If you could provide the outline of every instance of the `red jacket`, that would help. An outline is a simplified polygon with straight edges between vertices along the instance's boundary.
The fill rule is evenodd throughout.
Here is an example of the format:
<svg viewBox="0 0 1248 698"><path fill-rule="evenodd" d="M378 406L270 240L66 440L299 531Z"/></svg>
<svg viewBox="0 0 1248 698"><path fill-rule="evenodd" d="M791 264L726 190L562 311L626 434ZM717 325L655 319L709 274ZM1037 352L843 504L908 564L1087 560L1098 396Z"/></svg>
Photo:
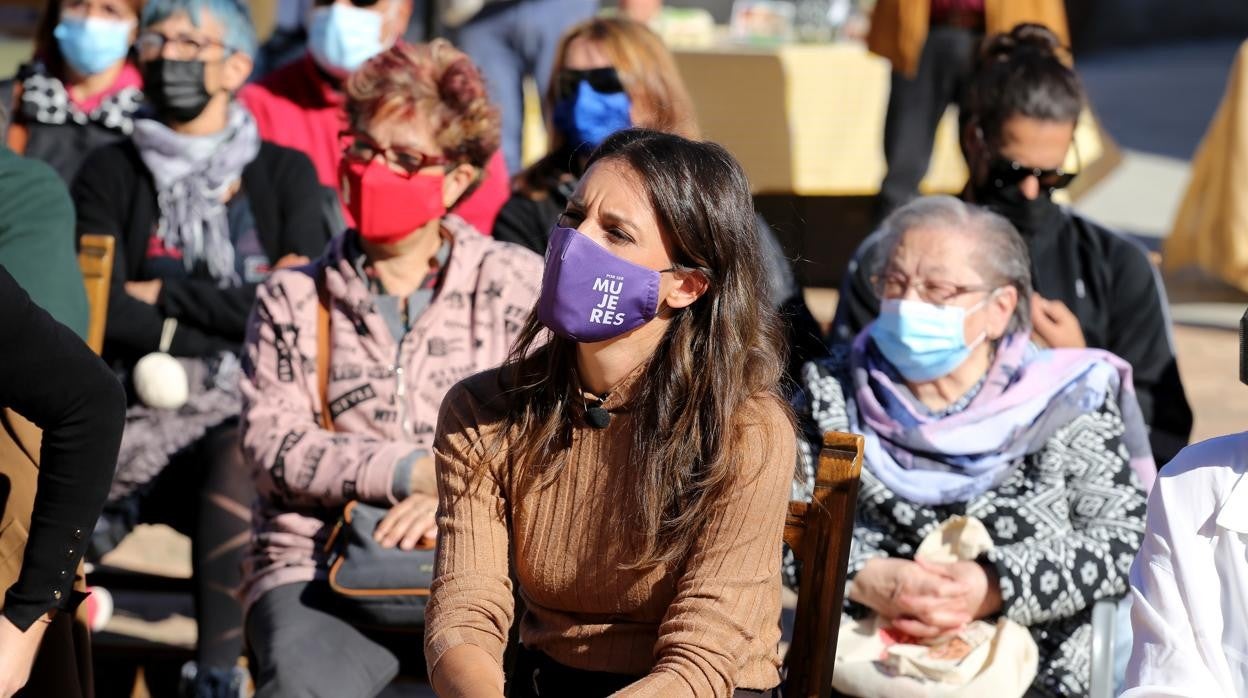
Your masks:
<svg viewBox="0 0 1248 698"><path fill-rule="evenodd" d="M347 126L344 108L345 96L315 64L309 55L273 72L259 82L246 85L238 96L255 116L262 139L304 152L315 165L321 184L338 190L338 168L342 153L339 135ZM490 234L495 218L511 192L502 152L496 152L487 164L485 176L479 187L456 208L455 212L484 234ZM343 213L348 225L355 225L351 216L344 206Z"/></svg>

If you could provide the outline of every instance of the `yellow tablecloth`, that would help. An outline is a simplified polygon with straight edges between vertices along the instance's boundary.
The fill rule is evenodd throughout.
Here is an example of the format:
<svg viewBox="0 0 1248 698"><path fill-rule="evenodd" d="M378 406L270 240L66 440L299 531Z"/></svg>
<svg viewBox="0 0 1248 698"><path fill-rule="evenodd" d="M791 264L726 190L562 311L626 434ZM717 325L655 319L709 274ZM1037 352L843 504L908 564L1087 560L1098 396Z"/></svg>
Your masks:
<svg viewBox="0 0 1248 698"><path fill-rule="evenodd" d="M1195 265L1215 277L1248 292L1248 41L1241 47L1231 71L1223 99L1198 149L1192 165L1191 179L1171 233L1164 245L1164 264L1167 271Z"/></svg>
<svg viewBox="0 0 1248 698"><path fill-rule="evenodd" d="M742 162L756 193L843 196L875 194L885 173L882 142L890 79L890 65L855 42L825 44L798 44L762 49L744 47L675 50L676 61L694 101L704 137L722 143ZM965 184L967 170L959 150L955 110L949 110L939 126L928 173L920 188L927 192L958 192ZM1080 158L1085 168L1101 156L1104 149L1094 117L1089 114L1082 118L1077 136Z"/></svg>

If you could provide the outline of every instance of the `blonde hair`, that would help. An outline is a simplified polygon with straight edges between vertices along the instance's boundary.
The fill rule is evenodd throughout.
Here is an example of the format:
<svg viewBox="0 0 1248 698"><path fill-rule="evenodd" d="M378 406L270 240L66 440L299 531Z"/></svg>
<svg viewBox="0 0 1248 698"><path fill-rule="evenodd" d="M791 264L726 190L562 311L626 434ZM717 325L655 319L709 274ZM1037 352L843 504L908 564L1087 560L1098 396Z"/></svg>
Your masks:
<svg viewBox="0 0 1248 698"><path fill-rule="evenodd" d="M576 40L583 39L598 45L610 61L634 107L635 126L673 134L695 140L700 137L693 105L671 54L657 34L641 23L621 17L591 19L574 26L563 35L557 48L550 82L545 99L548 113L552 112L557 96L557 75L564 69L568 48ZM550 150L556 150L555 136Z"/></svg>
<svg viewBox="0 0 1248 698"><path fill-rule="evenodd" d="M700 136L693 104L671 54L659 36L643 24L623 17L596 17L571 27L562 37L557 48L545 100L546 114L552 115L558 96L558 75L564 70L570 45L580 38L599 46L616 71L633 107L634 126L672 134L696 141ZM549 182L568 170L565 137L552 122L548 122L549 144L548 155L517 177L517 189L531 196L541 196L550 186Z"/></svg>

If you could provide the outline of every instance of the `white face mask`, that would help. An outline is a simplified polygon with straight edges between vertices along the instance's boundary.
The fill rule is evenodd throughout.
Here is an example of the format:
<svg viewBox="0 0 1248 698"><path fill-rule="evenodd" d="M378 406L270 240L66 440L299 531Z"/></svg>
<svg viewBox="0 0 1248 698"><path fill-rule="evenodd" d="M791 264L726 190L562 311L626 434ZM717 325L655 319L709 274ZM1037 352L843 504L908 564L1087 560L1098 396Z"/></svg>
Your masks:
<svg viewBox="0 0 1248 698"><path fill-rule="evenodd" d="M382 28L386 19L392 19L397 10L398 2L392 1L384 14L368 9L335 3L331 5L316 8L312 11L308 32L308 46L311 54L321 68L339 77L345 77L356 70L370 59L390 47L394 42L382 42Z"/></svg>

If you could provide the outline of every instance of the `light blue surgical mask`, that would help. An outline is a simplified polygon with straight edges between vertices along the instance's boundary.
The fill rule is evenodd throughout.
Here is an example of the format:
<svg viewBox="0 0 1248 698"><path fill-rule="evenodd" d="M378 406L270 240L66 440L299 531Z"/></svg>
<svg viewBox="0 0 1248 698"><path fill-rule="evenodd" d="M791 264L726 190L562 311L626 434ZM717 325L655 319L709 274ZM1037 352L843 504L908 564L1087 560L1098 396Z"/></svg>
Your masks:
<svg viewBox="0 0 1248 698"><path fill-rule="evenodd" d="M374 56L386 49L381 40L383 15L375 11L335 3L331 5L314 9L308 31L308 47L315 61L325 70L339 77L349 75Z"/></svg>
<svg viewBox="0 0 1248 698"><path fill-rule="evenodd" d="M92 17L86 18L64 17L52 31L62 56L73 71L85 77L101 73L126 57L131 43L130 37L135 25L129 21Z"/></svg>
<svg viewBox="0 0 1248 698"><path fill-rule="evenodd" d="M965 318L985 306L989 299L969 308L954 306L939 306L921 301L891 299L882 301L879 316L870 329L870 335L879 350L906 380L917 382L930 381L947 375L963 363L974 349L987 338L983 332L974 342L967 344L965 340Z"/></svg>
<svg viewBox="0 0 1248 698"><path fill-rule="evenodd" d="M601 93L595 90L585 79L578 84L577 94L556 104L553 117L554 125L565 137L569 145L575 148L583 146L596 147L614 133L631 126L631 102L626 92Z"/></svg>

